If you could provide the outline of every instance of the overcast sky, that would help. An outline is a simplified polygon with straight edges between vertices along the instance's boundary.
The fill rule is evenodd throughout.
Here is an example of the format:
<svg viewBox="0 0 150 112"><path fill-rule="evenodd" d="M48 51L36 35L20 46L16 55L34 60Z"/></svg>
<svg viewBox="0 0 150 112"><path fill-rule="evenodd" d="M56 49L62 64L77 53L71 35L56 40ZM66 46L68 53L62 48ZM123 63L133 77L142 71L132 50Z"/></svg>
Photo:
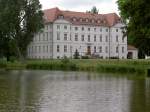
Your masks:
<svg viewBox="0 0 150 112"><path fill-rule="evenodd" d="M54 8L52 7L57 7L63 10L79 11L84 12L87 10L89 10L94 6L95 6L99 9L99 13L109 13L114 12L118 13L118 8L116 2L118 0L40 0L40 1L42 5L43 9Z"/></svg>

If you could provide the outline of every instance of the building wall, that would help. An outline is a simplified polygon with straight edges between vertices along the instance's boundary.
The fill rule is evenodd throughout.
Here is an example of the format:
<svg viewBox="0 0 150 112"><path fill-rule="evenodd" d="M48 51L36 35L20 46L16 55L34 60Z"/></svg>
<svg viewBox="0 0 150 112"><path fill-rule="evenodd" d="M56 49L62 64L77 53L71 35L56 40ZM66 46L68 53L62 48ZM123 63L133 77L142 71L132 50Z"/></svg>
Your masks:
<svg viewBox="0 0 150 112"><path fill-rule="evenodd" d="M35 34L34 38L33 39L33 40L28 47L28 58L35 59L45 59L52 58L53 56L53 46L52 44L53 40L52 42L53 38L53 24L46 24L44 28L45 29L42 29L39 33Z"/></svg>
<svg viewBox="0 0 150 112"><path fill-rule="evenodd" d="M124 25L120 23L119 23L115 25L111 28L110 42L111 46L110 49L111 47L110 51L111 57L119 57L120 59L124 59L125 58L126 60L127 56L127 52L128 54L127 49L127 37L124 37L123 35L122 28ZM118 52L116 52L117 48L118 46Z"/></svg>
<svg viewBox="0 0 150 112"><path fill-rule="evenodd" d="M130 51L132 54L132 59L138 59L138 50L128 50L128 54Z"/></svg>
<svg viewBox="0 0 150 112"><path fill-rule="evenodd" d="M124 25L120 23L119 23L110 28L111 27L99 26L79 25L74 25L67 21L62 19L58 19L60 20L56 20L53 24L46 24L45 27L42 32L39 33L35 35L33 42L29 45L28 52L28 57L31 58L45 59L50 58L54 58L54 59L58 58L62 58L65 56L69 57L69 58L73 57L74 54L77 49L78 51L81 56L85 56L86 55L88 50L88 46L90 46L91 50L91 55L97 55L100 57L106 58L113 57L119 57L120 59L125 58L127 58L127 37L123 38L122 29L120 28ZM39 46L41 47L39 50Z"/></svg>

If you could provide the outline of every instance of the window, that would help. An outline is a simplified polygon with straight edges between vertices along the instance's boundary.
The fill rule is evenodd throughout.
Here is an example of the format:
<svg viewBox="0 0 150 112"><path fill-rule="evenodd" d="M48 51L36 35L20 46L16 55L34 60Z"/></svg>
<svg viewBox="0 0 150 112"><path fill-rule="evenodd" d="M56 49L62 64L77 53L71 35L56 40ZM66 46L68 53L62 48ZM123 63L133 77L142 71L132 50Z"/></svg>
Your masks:
<svg viewBox="0 0 150 112"><path fill-rule="evenodd" d="M88 31L90 31L90 28L88 28Z"/></svg>
<svg viewBox="0 0 150 112"><path fill-rule="evenodd" d="M43 46L43 53L45 53L45 46Z"/></svg>
<svg viewBox="0 0 150 112"><path fill-rule="evenodd" d="M46 34L46 41L48 41L48 36L49 36L47 31Z"/></svg>
<svg viewBox="0 0 150 112"><path fill-rule="evenodd" d="M106 32L108 32L108 29L106 29Z"/></svg>
<svg viewBox="0 0 150 112"><path fill-rule="evenodd" d="M102 28L100 28L100 32L102 32Z"/></svg>
<svg viewBox="0 0 150 112"><path fill-rule="evenodd" d="M78 41L78 34L76 34L75 37L75 41Z"/></svg>
<svg viewBox="0 0 150 112"><path fill-rule="evenodd" d="M34 40L36 43L37 39L37 36L34 36Z"/></svg>
<svg viewBox="0 0 150 112"><path fill-rule="evenodd" d="M41 53L41 46L39 46L39 53Z"/></svg>
<svg viewBox="0 0 150 112"><path fill-rule="evenodd" d="M116 29L116 32L118 32L118 29Z"/></svg>
<svg viewBox="0 0 150 112"><path fill-rule="evenodd" d="M76 21L76 18L73 18L73 21Z"/></svg>
<svg viewBox="0 0 150 112"><path fill-rule="evenodd" d="M90 20L86 19L86 23L87 22Z"/></svg>
<svg viewBox="0 0 150 112"><path fill-rule="evenodd" d="M82 27L82 31L84 31L84 27Z"/></svg>
<svg viewBox="0 0 150 112"><path fill-rule="evenodd" d="M122 41L124 44L124 37L122 37Z"/></svg>
<svg viewBox="0 0 150 112"><path fill-rule="evenodd" d="M65 24L64 29L67 29L67 26Z"/></svg>
<svg viewBox="0 0 150 112"><path fill-rule="evenodd" d="M96 32L96 28L94 28L95 33Z"/></svg>
<svg viewBox="0 0 150 112"><path fill-rule="evenodd" d="M118 34L116 37L116 42L118 42Z"/></svg>
<svg viewBox="0 0 150 112"><path fill-rule="evenodd" d="M96 53L96 46L94 46L94 53Z"/></svg>
<svg viewBox="0 0 150 112"><path fill-rule="evenodd" d="M67 45L64 45L64 52L67 52Z"/></svg>
<svg viewBox="0 0 150 112"><path fill-rule="evenodd" d="M105 52L108 53L108 47L106 45L105 50Z"/></svg>
<svg viewBox="0 0 150 112"><path fill-rule="evenodd" d="M102 35L100 35L100 42L102 42Z"/></svg>
<svg viewBox="0 0 150 112"><path fill-rule="evenodd" d="M46 47L46 51L48 54L48 44Z"/></svg>
<svg viewBox="0 0 150 112"><path fill-rule="evenodd" d="M64 34L64 40L67 41L67 34Z"/></svg>
<svg viewBox="0 0 150 112"><path fill-rule="evenodd" d="M99 52L102 53L102 46L99 47Z"/></svg>
<svg viewBox="0 0 150 112"><path fill-rule="evenodd" d="M32 45L31 49L31 53L34 53L34 47Z"/></svg>
<svg viewBox="0 0 150 112"><path fill-rule="evenodd" d="M43 41L45 41L45 33L43 33Z"/></svg>
<svg viewBox="0 0 150 112"><path fill-rule="evenodd" d="M92 23L96 22L94 21L96 20L92 19Z"/></svg>
<svg viewBox="0 0 150 112"><path fill-rule="evenodd" d="M116 49L116 53L119 53L119 47L117 45Z"/></svg>
<svg viewBox="0 0 150 112"><path fill-rule="evenodd" d="M63 15L59 15L58 17L59 19L63 19L65 17Z"/></svg>
<svg viewBox="0 0 150 112"><path fill-rule="evenodd" d="M90 35L88 35L88 42L90 42Z"/></svg>
<svg viewBox="0 0 150 112"><path fill-rule="evenodd" d="M61 33L57 32L57 40L60 40L60 34Z"/></svg>
<svg viewBox="0 0 150 112"><path fill-rule="evenodd" d="M41 34L39 32L39 41L41 41Z"/></svg>
<svg viewBox="0 0 150 112"><path fill-rule="evenodd" d="M122 53L124 53L124 47L122 47Z"/></svg>
<svg viewBox="0 0 150 112"><path fill-rule="evenodd" d="M48 25L46 25L46 30L48 30Z"/></svg>
<svg viewBox="0 0 150 112"><path fill-rule="evenodd" d="M57 29L60 29L60 25L57 25Z"/></svg>
<svg viewBox="0 0 150 112"><path fill-rule="evenodd" d="M75 27L76 32L78 29L78 27Z"/></svg>
<svg viewBox="0 0 150 112"><path fill-rule="evenodd" d="M61 46L57 45L57 52L60 52L60 47Z"/></svg>
<svg viewBox="0 0 150 112"><path fill-rule="evenodd" d="M84 35L82 35L81 40L84 41Z"/></svg>
<svg viewBox="0 0 150 112"><path fill-rule="evenodd" d="M49 38L50 36L49 40L52 40L52 32L49 32Z"/></svg>
<svg viewBox="0 0 150 112"><path fill-rule="evenodd" d="M37 53L37 46L35 46L35 53Z"/></svg>
<svg viewBox="0 0 150 112"><path fill-rule="evenodd" d="M94 40L96 43L96 35L94 35Z"/></svg>
<svg viewBox="0 0 150 112"><path fill-rule="evenodd" d="M106 42L108 42L108 36L106 36Z"/></svg>
<svg viewBox="0 0 150 112"><path fill-rule="evenodd" d="M72 35L70 33L70 42L72 39Z"/></svg>

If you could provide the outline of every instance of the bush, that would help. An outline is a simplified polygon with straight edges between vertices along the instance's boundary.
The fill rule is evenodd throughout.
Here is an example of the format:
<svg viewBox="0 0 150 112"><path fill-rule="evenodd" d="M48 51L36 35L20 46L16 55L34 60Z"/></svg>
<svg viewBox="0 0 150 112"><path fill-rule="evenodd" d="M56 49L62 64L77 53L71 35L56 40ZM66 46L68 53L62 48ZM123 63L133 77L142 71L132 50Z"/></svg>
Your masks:
<svg viewBox="0 0 150 112"><path fill-rule="evenodd" d="M6 68L7 66L7 64L5 60L1 60L0 58L0 68Z"/></svg>
<svg viewBox="0 0 150 112"><path fill-rule="evenodd" d="M110 59L120 59L117 57L110 57Z"/></svg>
<svg viewBox="0 0 150 112"><path fill-rule="evenodd" d="M85 59L89 59L89 57L87 56L83 56L80 58Z"/></svg>
<svg viewBox="0 0 150 112"><path fill-rule="evenodd" d="M64 64L66 64L70 62L70 60L66 57L65 57L60 61Z"/></svg>
<svg viewBox="0 0 150 112"><path fill-rule="evenodd" d="M12 62L12 63L16 61L18 59L16 57L12 56L10 58L10 62Z"/></svg>

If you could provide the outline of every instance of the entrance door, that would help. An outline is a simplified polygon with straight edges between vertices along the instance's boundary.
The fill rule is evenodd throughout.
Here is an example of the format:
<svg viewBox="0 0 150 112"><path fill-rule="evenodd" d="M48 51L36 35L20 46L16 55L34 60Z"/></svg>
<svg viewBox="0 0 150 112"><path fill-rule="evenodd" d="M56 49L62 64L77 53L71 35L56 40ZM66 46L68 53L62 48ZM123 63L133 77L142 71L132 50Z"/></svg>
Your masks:
<svg viewBox="0 0 150 112"><path fill-rule="evenodd" d="M129 59L133 59L133 53L132 52L128 52L127 58Z"/></svg>
<svg viewBox="0 0 150 112"><path fill-rule="evenodd" d="M91 46L87 46L87 55L91 55Z"/></svg>

